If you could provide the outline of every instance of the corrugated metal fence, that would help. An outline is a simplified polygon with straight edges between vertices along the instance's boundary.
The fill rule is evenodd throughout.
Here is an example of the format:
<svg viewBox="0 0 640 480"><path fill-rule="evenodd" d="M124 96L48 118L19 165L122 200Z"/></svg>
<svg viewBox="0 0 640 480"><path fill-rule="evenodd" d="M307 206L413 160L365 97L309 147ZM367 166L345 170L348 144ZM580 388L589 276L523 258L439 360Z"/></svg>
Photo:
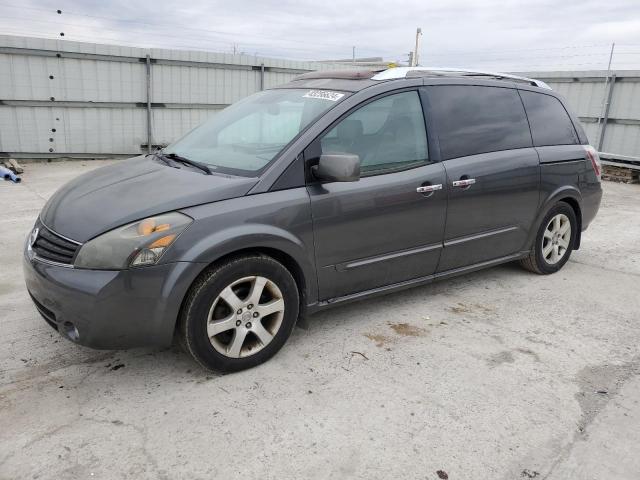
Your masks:
<svg viewBox="0 0 640 480"><path fill-rule="evenodd" d="M346 68L342 65L291 61L240 55L158 49L146 49L24 37L0 36L0 155L19 158L84 157L90 158L137 154L146 151L150 138L153 145L168 144L224 107L256 91L286 82L307 71Z"/></svg>
<svg viewBox="0 0 640 480"><path fill-rule="evenodd" d="M611 160L640 162L640 71L627 71L533 72L524 73L523 75L543 80L554 90L565 96L572 108L579 117L592 144L601 152L602 157Z"/></svg>
<svg viewBox="0 0 640 480"><path fill-rule="evenodd" d="M149 49L22 37L0 36L0 155L21 158L43 158L77 156L92 158L136 154L146 151L150 139L153 146L167 144L226 106L256 91L289 81L297 75L311 70L349 68L343 64L330 64L270 59L251 56L158 49ZM524 75L544 80L554 89L565 96L582 121L591 143L611 158L640 160L640 71L590 71L586 72L531 72Z"/></svg>

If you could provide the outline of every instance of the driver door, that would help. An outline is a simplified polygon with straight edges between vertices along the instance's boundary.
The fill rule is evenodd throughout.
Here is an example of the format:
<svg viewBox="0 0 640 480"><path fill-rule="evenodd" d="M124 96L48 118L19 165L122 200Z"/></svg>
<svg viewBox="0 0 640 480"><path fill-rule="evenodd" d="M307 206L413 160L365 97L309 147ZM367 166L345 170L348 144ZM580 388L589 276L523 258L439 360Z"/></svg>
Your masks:
<svg viewBox="0 0 640 480"><path fill-rule="evenodd" d="M310 164L316 162L322 153L356 153L361 161L361 177L358 181L322 183L313 179L307 186L311 202L320 300L327 300L431 275L435 271L441 254L447 202L446 175L442 164L430 162L424 116L418 91L410 90L377 97L351 111L305 150L305 160Z"/></svg>

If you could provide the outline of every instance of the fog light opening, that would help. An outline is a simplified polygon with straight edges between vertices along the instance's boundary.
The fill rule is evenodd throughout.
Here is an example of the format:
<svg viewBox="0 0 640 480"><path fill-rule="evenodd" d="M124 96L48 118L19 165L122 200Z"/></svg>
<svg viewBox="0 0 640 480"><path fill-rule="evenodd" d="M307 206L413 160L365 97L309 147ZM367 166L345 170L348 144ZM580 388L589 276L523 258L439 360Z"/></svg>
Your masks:
<svg viewBox="0 0 640 480"><path fill-rule="evenodd" d="M79 337L79 332L76 326L72 323L67 321L62 325L62 329L64 333L69 339L73 341L77 341Z"/></svg>

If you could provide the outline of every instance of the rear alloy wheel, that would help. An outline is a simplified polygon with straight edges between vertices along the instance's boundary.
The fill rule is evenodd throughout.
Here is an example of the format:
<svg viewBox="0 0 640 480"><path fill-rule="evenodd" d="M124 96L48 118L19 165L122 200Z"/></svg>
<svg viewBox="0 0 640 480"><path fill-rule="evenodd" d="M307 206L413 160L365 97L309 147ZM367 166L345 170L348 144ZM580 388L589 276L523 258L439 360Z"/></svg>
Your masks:
<svg viewBox="0 0 640 480"><path fill-rule="evenodd" d="M212 267L201 276L192 287L186 299L181 316L179 332L186 350L206 368L226 372L237 371L257 365L267 360L277 352L287 340L297 319L299 308L299 296L296 283L289 271L281 264L272 258L264 255L251 255L233 259Z"/></svg>
<svg viewBox="0 0 640 480"><path fill-rule="evenodd" d="M538 274L550 274L560 270L570 257L577 232L577 221L573 208L565 202L559 202L545 216L538 231L533 252L520 262L523 267Z"/></svg>
<svg viewBox="0 0 640 480"><path fill-rule="evenodd" d="M555 265L560 261L569 250L571 242L571 236L572 232L570 220L565 214L560 213L552 217L543 233L542 252L545 261L550 265Z"/></svg>

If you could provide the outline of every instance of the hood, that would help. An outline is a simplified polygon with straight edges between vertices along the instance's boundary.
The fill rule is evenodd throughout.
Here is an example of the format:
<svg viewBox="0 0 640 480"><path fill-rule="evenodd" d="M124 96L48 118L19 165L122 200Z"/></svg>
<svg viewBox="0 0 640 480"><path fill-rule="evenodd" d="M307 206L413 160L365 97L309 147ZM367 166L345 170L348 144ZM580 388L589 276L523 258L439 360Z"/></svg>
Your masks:
<svg viewBox="0 0 640 480"><path fill-rule="evenodd" d="M57 233L76 241L83 243L100 234L122 225L150 216L187 207L243 196L258 182L257 178L226 176L217 174L205 175L199 171L187 166L176 169L156 161L153 157L140 156L87 172L66 184L53 195L42 210L40 218L45 225Z"/></svg>

